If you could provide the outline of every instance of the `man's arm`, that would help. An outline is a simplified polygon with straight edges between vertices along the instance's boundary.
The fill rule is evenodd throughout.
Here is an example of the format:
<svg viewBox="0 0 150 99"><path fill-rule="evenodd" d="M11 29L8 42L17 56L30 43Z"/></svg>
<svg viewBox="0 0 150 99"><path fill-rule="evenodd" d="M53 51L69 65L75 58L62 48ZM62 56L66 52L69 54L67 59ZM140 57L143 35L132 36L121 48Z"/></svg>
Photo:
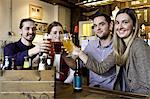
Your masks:
<svg viewBox="0 0 150 99"><path fill-rule="evenodd" d="M74 55L80 56L79 57L83 62L88 69L93 71L94 72L98 74L102 74L106 72L114 66L115 66L115 58L112 52L104 61L100 62L92 58L91 58L78 48L76 47L74 47L74 49L72 53Z"/></svg>
<svg viewBox="0 0 150 99"><path fill-rule="evenodd" d="M40 47L41 46L37 45L36 46L28 50L28 56L31 57L38 54L39 52L40 54Z"/></svg>
<svg viewBox="0 0 150 99"><path fill-rule="evenodd" d="M62 57L65 61L66 63L70 68L75 69L76 67L76 62L73 58L69 57L68 58L66 53L64 53L63 52Z"/></svg>
<svg viewBox="0 0 150 99"><path fill-rule="evenodd" d="M51 42L49 41L42 41L39 43L34 47L28 50L23 51L21 52L17 52L17 48L18 49L15 44L16 43L9 44L5 46L4 51L4 56L9 56L14 57L16 66L22 66L24 61L24 57L27 56L31 57L33 60L34 61L38 61L38 57L35 56L37 55L41 52L50 52L51 46Z"/></svg>
<svg viewBox="0 0 150 99"><path fill-rule="evenodd" d="M86 67L94 72L98 74L102 74L108 71L114 66L115 66L115 60L113 54L109 54L111 55L107 55L109 56L104 60L100 62L98 62L98 61L87 56L88 58L86 63L85 64Z"/></svg>

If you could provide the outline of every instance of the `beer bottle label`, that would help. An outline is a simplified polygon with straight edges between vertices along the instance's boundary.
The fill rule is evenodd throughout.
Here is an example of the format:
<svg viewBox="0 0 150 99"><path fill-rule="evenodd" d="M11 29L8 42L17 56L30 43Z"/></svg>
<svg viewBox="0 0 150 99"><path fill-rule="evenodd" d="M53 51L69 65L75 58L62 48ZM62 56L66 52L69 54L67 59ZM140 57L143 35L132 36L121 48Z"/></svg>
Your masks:
<svg viewBox="0 0 150 99"><path fill-rule="evenodd" d="M50 65L51 65L51 59L49 57L47 60L47 64Z"/></svg>
<svg viewBox="0 0 150 99"><path fill-rule="evenodd" d="M74 79L74 89L82 89L82 81L80 76L75 76Z"/></svg>
<svg viewBox="0 0 150 99"><path fill-rule="evenodd" d="M29 62L28 61L26 62L25 60L23 67L24 68L29 68L30 66L29 67Z"/></svg>
<svg viewBox="0 0 150 99"><path fill-rule="evenodd" d="M41 63L40 62L38 70L45 70L45 64Z"/></svg>

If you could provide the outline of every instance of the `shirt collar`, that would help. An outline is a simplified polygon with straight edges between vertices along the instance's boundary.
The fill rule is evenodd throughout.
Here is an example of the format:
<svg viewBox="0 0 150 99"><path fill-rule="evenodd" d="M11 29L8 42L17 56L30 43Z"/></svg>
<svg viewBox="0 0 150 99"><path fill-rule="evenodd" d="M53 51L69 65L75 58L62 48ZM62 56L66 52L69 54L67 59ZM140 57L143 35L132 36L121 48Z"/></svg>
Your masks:
<svg viewBox="0 0 150 99"><path fill-rule="evenodd" d="M111 42L106 46L102 47L100 42L98 39L96 43L97 48L101 47L103 48L107 48L111 46L112 46L112 39Z"/></svg>
<svg viewBox="0 0 150 99"><path fill-rule="evenodd" d="M31 48L35 46L35 45L32 44L29 46L24 45L21 41L21 38L18 42L19 45L24 48L25 47Z"/></svg>

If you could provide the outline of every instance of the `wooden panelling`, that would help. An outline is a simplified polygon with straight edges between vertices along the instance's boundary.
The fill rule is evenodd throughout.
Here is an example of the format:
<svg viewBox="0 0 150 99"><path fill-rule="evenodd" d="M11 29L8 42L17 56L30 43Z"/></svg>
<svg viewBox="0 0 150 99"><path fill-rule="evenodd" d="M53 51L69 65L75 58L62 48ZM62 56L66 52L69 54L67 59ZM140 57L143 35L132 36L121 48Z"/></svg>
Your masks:
<svg viewBox="0 0 150 99"><path fill-rule="evenodd" d="M50 94L52 93L3 93L0 98L1 99L54 99L53 94L54 93Z"/></svg>
<svg viewBox="0 0 150 99"><path fill-rule="evenodd" d="M53 99L54 97L55 78L55 71L54 69L52 70L46 70L42 71L34 70L12 70L0 71L0 99Z"/></svg>

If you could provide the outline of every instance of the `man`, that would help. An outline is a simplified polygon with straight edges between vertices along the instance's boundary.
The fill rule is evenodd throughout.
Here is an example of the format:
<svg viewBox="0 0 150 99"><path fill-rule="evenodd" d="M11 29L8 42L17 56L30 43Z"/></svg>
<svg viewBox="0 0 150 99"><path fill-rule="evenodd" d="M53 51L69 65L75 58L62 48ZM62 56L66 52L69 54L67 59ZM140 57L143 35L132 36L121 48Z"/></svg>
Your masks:
<svg viewBox="0 0 150 99"><path fill-rule="evenodd" d="M98 38L97 40L93 40L89 41L88 45L87 46L84 51L89 57L93 58L98 61L99 61L99 62L104 60L112 51L112 36L110 32L112 29L112 25L110 17L108 15L104 14L97 13L94 17L93 20L93 25L94 31L96 34ZM113 87L115 80L115 68L113 68L111 69L107 72L100 75L99 75L94 72L90 70L89 73L89 83L90 85L88 86L102 87L110 89L113 89Z"/></svg>
<svg viewBox="0 0 150 99"><path fill-rule="evenodd" d="M112 28L112 23L110 17L107 15L106 14L96 13L96 15L94 15L93 21L93 25L94 31L96 34L98 39L97 40L93 40L89 41L89 42L84 51L83 52L78 48L76 47L75 46L72 54L75 55L79 56L79 57L85 65L85 67L88 67L89 71L89 86L96 87L100 87L109 89L113 89L115 80L116 73L115 69L116 71L115 67L113 67L106 72L103 72L100 74L99 75L94 72L91 66L86 66L87 61L91 62L89 61L95 60L99 62L102 62L110 53L111 55L112 49L112 36L110 32L111 32ZM68 62L69 66L74 68L75 67ZM100 70L103 71L103 70L104 69ZM107 69L107 66L106 67Z"/></svg>
<svg viewBox="0 0 150 99"><path fill-rule="evenodd" d="M5 46L4 51L4 56L7 56L14 57L15 61L15 65L18 66L23 66L24 58L25 57L31 57L31 58L33 61L34 62L38 61L39 57L38 59L39 55L38 55L41 51L44 52L49 52L50 50L50 41L44 41L36 45L36 46L32 44L33 39L34 40L36 33L36 28L35 23L32 19L28 18L24 19L22 19L20 23L20 27L19 25L21 37L19 41L12 43L9 44Z"/></svg>

